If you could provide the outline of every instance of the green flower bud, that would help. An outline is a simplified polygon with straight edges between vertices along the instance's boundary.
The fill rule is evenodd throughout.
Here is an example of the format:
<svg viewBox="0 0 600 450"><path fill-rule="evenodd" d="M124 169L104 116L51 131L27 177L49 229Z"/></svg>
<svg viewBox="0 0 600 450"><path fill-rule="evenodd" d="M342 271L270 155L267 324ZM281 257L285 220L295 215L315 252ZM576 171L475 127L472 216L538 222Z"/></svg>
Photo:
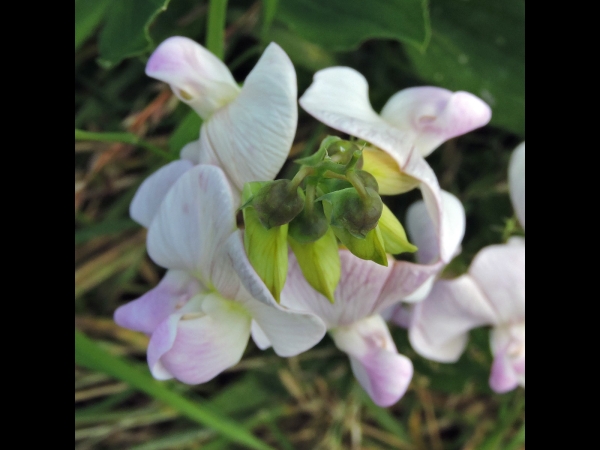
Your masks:
<svg viewBox="0 0 600 450"><path fill-rule="evenodd" d="M320 199L329 201L332 205L331 216L331 225L345 229L352 235L360 239L364 238L368 232L375 228L382 213L383 207L383 203L377 192L370 188L365 188L366 197L362 198L354 188L348 188L325 195Z"/></svg>
<svg viewBox="0 0 600 450"><path fill-rule="evenodd" d="M347 164L351 159L355 151L360 151L360 147L354 143L349 141L339 140L330 144L327 148L327 152L333 161L337 162L341 164Z"/></svg>
<svg viewBox="0 0 600 450"><path fill-rule="evenodd" d="M289 223L288 234L298 242L303 244L316 241L325 235L325 234L329 228L329 223L324 213L322 204L320 202L314 204L312 213L309 213L306 208Z"/></svg>
<svg viewBox="0 0 600 450"><path fill-rule="evenodd" d="M378 193L379 192L379 188L378 183L376 179L373 175L366 171L362 170L356 170L355 172L358 176L362 182L364 186L372 189L376 192Z"/></svg>
<svg viewBox="0 0 600 450"><path fill-rule="evenodd" d="M281 179L273 181L261 187L251 200L250 204L257 212L258 218L263 226L268 229L286 224L293 220L302 210L304 206L304 201L302 191L299 187L294 188L290 180Z"/></svg>

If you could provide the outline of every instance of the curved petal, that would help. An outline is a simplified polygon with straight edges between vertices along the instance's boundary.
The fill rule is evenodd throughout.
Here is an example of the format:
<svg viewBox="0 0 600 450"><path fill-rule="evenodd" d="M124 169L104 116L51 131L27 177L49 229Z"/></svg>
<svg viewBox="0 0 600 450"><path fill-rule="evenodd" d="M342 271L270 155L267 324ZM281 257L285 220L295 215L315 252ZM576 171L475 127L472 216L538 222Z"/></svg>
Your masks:
<svg viewBox="0 0 600 450"><path fill-rule="evenodd" d="M294 356L311 348L321 340L326 332L325 323L315 315L305 312L298 312L282 307L272 307L255 300L245 302L245 307L249 310L252 316L277 354L284 357ZM265 340L261 344L266 344Z"/></svg>
<svg viewBox="0 0 600 450"><path fill-rule="evenodd" d="M494 309L497 319L495 323L501 324L506 323L514 323L524 321L525 315L525 245L493 245L484 248L476 255L469 269L469 273L486 297L490 305Z"/></svg>
<svg viewBox="0 0 600 450"><path fill-rule="evenodd" d="M226 65L208 50L187 37L174 36L163 41L151 55L146 66L146 75L168 83L175 94L179 99L188 104L205 120L218 109L232 101L239 94L239 88Z"/></svg>
<svg viewBox="0 0 600 450"><path fill-rule="evenodd" d="M242 90L238 97L226 107L216 112L210 120L204 123L201 132L201 163L217 164L226 172L232 183L241 193L244 183L252 181L261 181L274 179L286 160L293 141L297 125L297 94L296 75L293 65L284 51L276 43L271 43L246 79Z"/></svg>
<svg viewBox="0 0 600 450"><path fill-rule="evenodd" d="M442 88L426 86L410 88L399 91L390 98L380 113L382 118L401 130L414 133L417 137L415 144L422 156L427 156L446 140L466 133L487 124L491 118L491 109L487 104L477 97L469 93L461 91L455 93Z"/></svg>
<svg viewBox="0 0 600 450"><path fill-rule="evenodd" d="M363 139L380 148L393 151L400 166L404 166L409 153L413 147L414 134L407 133L394 127L380 117L371 107L368 95L368 84L365 78L356 70L346 67L333 67L318 71L314 76L313 82L299 100L300 105L312 116L329 126L333 128Z"/></svg>
<svg viewBox="0 0 600 450"><path fill-rule="evenodd" d="M188 273L176 270L169 270L157 286L139 298L120 307L114 312L114 319L117 324L123 327L150 334L170 315L178 310L197 294L204 291L203 287L192 277Z"/></svg>
<svg viewBox="0 0 600 450"><path fill-rule="evenodd" d="M157 378L162 379L170 375L187 384L196 384L209 381L224 370L236 364L241 358L249 338L251 320L248 314L234 302L225 300L215 295L209 295L202 301L202 312L190 315L174 314L162 323L152 335L148 350L148 361L153 374Z"/></svg>
<svg viewBox="0 0 600 450"><path fill-rule="evenodd" d="M340 250L341 272L340 281L334 293L335 302L331 304L325 297L313 289L305 279L294 255L290 253L288 276L281 297L282 304L297 310L313 312L323 319L329 328L351 324L384 308L380 304L380 293L391 271L390 267L382 266L376 263L358 258L346 250Z"/></svg>
<svg viewBox="0 0 600 450"><path fill-rule="evenodd" d="M223 285L223 281L235 276L231 267L224 245L226 240L236 229L236 224L231 191L223 173L218 167L201 165L192 168L183 175L169 191L158 212L149 230L147 243L149 256L158 264L166 268L184 270L200 280L209 289ZM229 297L228 293L219 290L222 294Z"/></svg>
<svg viewBox="0 0 600 450"><path fill-rule="evenodd" d="M181 149L180 154L180 159L187 160L191 162L195 165L200 164L200 148L201 150L200 142L200 138L187 144ZM216 163L212 165L217 165Z"/></svg>
<svg viewBox="0 0 600 450"><path fill-rule="evenodd" d="M427 358L442 362L455 362L463 352L467 342L469 330L482 325L495 323L497 318L489 303L472 278L466 274L454 280L440 280L435 283L429 296L421 302L415 305L409 335L410 343L418 353Z"/></svg>
<svg viewBox="0 0 600 450"><path fill-rule="evenodd" d="M190 161L182 160L176 160L164 166L144 180L138 189L130 205L130 216L137 222L145 227L149 227L161 204L173 184L186 172L194 165Z"/></svg>
<svg viewBox="0 0 600 450"><path fill-rule="evenodd" d="M251 336L257 347L262 350L265 350L271 347L271 343L266 335L255 320L252 320L251 327Z"/></svg>
<svg viewBox="0 0 600 450"><path fill-rule="evenodd" d="M338 348L349 354L352 368L355 376L361 385L377 405L383 407L390 406L398 401L406 392L413 374L413 367L411 361L403 355L398 354L386 324L380 316L374 315L355 323L351 326L336 328L330 332Z"/></svg>
<svg viewBox="0 0 600 450"><path fill-rule="evenodd" d="M495 392L502 393L507 392L513 389L518 385L525 386L525 325L523 323L505 327L497 327L492 330L490 342L494 356L494 361L492 365L490 379L490 386Z"/></svg>
<svg viewBox="0 0 600 450"><path fill-rule="evenodd" d="M510 196L517 216L524 229L525 227L525 142L523 142L514 150L510 160L508 175L510 190Z"/></svg>
<svg viewBox="0 0 600 450"><path fill-rule="evenodd" d="M433 221L424 202L419 201L412 204L409 208L407 214L407 228L412 240L418 248L417 254L417 258L420 263L427 264L435 263L440 256L440 239L436 232ZM445 261L449 261L458 251L464 235L466 224L466 217L463 205L454 195L442 190L441 196L443 211L443 228L446 232L443 253L446 256Z"/></svg>

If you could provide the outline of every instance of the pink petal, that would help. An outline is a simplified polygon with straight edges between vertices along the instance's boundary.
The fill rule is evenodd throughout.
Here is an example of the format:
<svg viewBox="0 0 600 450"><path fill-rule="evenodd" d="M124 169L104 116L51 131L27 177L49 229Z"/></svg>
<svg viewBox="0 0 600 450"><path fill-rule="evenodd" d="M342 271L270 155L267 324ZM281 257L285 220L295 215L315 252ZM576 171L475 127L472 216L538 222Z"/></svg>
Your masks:
<svg viewBox="0 0 600 450"><path fill-rule="evenodd" d="M194 165L190 161L182 160L178 160L170 163L164 166L144 180L138 189L130 205L130 216L137 222L146 227L150 227L152 220L158 211L160 205L164 199L172 185L186 172Z"/></svg>
<svg viewBox="0 0 600 450"><path fill-rule="evenodd" d="M204 290L198 281L185 272L174 270L169 270L157 286L139 298L120 307L114 312L114 319L117 324L123 327L150 334L170 315L182 307L195 295Z"/></svg>
<svg viewBox="0 0 600 450"><path fill-rule="evenodd" d="M472 278L468 274L453 280L440 280L435 283L429 296L420 303L415 304L409 335L411 344L418 353L427 358L442 362L455 362L463 352L467 342L469 330L486 324L494 324L497 318L495 312L491 307L488 301Z"/></svg>
<svg viewBox="0 0 600 450"><path fill-rule="evenodd" d="M454 93L448 90L436 87L415 87L402 90L391 97L386 104L381 112L381 116L390 123L401 130L414 133L417 137L415 144L422 156L427 156L440 145L448 139L461 135L487 124L491 117L491 109L487 104L477 97L469 93L460 91Z"/></svg>
<svg viewBox="0 0 600 450"><path fill-rule="evenodd" d="M508 176L510 188L510 196L517 216L524 229L525 225L525 142L523 142L514 150L510 160Z"/></svg>
<svg viewBox="0 0 600 450"><path fill-rule="evenodd" d="M494 356L494 360L491 371L490 380L490 385L493 390L499 393L507 392L513 389L518 385L525 386L525 327L524 323L520 323L508 326L497 327L492 330L490 342Z"/></svg>
<svg viewBox="0 0 600 450"><path fill-rule="evenodd" d="M476 255L469 269L469 273L485 296L488 302L495 312L496 319L493 323L500 324L522 322L525 317L525 245L512 245L493 245L484 248Z"/></svg>
<svg viewBox="0 0 600 450"><path fill-rule="evenodd" d="M239 94L239 88L226 65L210 52L197 43L187 37L174 36L161 43L152 54L146 66L146 75L168 83L175 94L179 99L188 104L205 120L213 113L233 100Z"/></svg>
<svg viewBox="0 0 600 450"><path fill-rule="evenodd" d="M293 142L297 125L297 94L296 75L293 65L284 51L276 43L271 43L246 79L242 90L238 97L226 107L216 112L202 127L200 143L201 149L200 155L201 163L219 165L227 174L233 185L241 192L244 183L252 181L261 181L274 179L286 160Z"/></svg>
<svg viewBox="0 0 600 450"><path fill-rule="evenodd" d="M174 314L162 323L152 335L148 350L148 360L152 373L156 378L165 379L170 375L187 384L196 384L209 381L223 371L239 362L242 356L250 334L250 317L244 310L232 305L233 302L225 300L215 295L210 295L204 299L201 311L187 318L186 314Z"/></svg>
<svg viewBox="0 0 600 450"><path fill-rule="evenodd" d="M224 245L226 240L237 229L236 225L232 194L223 172L218 167L198 165L187 171L170 189L159 210L149 230L147 243L149 255L158 264L167 268L186 271L198 279L209 289L226 286L236 280ZM222 295L232 299L228 291L219 289ZM231 290L235 291L238 286L232 286Z"/></svg>
<svg viewBox="0 0 600 450"><path fill-rule="evenodd" d="M380 316L374 315L355 323L349 327L342 327L332 330L331 334L338 348L349 354L352 368L355 376L361 385L377 405L384 407L391 406L403 396L407 389L413 374L413 367L411 361L403 355L398 354L386 324Z"/></svg>

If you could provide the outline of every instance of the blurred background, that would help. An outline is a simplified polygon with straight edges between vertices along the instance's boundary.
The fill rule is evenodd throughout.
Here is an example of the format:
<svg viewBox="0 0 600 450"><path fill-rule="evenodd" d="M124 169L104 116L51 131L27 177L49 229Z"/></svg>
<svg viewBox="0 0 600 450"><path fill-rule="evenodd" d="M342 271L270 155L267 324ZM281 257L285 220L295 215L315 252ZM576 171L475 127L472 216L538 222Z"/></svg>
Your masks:
<svg viewBox="0 0 600 450"><path fill-rule="evenodd" d="M463 201L468 218L462 253L448 266L443 276L463 274L477 250L521 232L508 197L507 168L511 152L524 138L524 0L296 0L264 1L134 0L75 0L75 326L76 330L75 387L75 444L77 449L220 449L253 448L306 449L524 449L524 389L498 395L488 387L491 358L487 328L473 330L467 351L456 364L433 363L420 357L411 349L405 329L390 326L399 351L412 359L416 372L407 394L392 408L377 408L354 380L347 356L338 350L328 337L311 350L295 358L278 358L272 350L260 351L250 340L243 361L208 383L197 386L152 380L145 361L147 336L118 327L111 318L115 308L155 287L165 271L150 261L145 249L145 230L128 217L128 206L139 184L190 141L197 139L201 120L188 106L179 102L166 85L144 76L144 66L152 50L168 36L183 35L206 45L207 33L223 22L223 58L238 82L242 82L268 43L275 41L288 53L297 71L299 95L308 87L316 70L337 65L354 67L369 80L371 101L377 112L396 91L410 86L431 85L472 92L492 106L493 116L488 126L447 142L427 158L443 187ZM299 123L292 154L310 154L327 134L336 134L299 109ZM402 222L407 206L421 196L416 190L408 194L383 199ZM280 176L288 177L293 168L287 163Z"/></svg>

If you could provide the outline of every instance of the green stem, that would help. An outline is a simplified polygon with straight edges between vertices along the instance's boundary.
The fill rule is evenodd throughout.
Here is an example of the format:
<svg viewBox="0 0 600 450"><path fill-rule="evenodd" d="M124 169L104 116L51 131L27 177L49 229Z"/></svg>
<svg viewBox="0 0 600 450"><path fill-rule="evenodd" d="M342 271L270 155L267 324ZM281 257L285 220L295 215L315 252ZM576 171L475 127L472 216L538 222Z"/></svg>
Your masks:
<svg viewBox="0 0 600 450"><path fill-rule="evenodd" d="M330 170L327 170L323 175L324 177L329 178L333 178L342 180L347 181L349 181L347 177L344 175L336 173Z"/></svg>
<svg viewBox="0 0 600 450"><path fill-rule="evenodd" d="M227 0L211 0L209 4L208 13L208 18L206 38L206 48L222 60L224 55L224 31L226 18Z"/></svg>
<svg viewBox="0 0 600 450"><path fill-rule="evenodd" d="M305 201L305 209L307 216L312 216L314 209L314 201L316 194L316 188L315 184L311 183L308 183L306 189L305 196L306 194Z"/></svg>
<svg viewBox="0 0 600 450"><path fill-rule="evenodd" d="M362 200L366 201L369 197L363 184L362 181L355 171L352 170L347 172L346 176L348 180L353 186L357 191Z"/></svg>
<svg viewBox="0 0 600 450"><path fill-rule="evenodd" d="M75 129L75 141L82 141L113 142L117 142L134 145L144 148L161 157L167 160L172 161L177 159L177 157L169 153L158 147L143 140L133 133L120 132L110 133L106 133L88 132L83 130Z"/></svg>
<svg viewBox="0 0 600 450"><path fill-rule="evenodd" d="M310 175L314 172L314 168L310 167L302 167L294 177L291 181L289 186L290 192L295 192L299 185L301 184L305 177Z"/></svg>

